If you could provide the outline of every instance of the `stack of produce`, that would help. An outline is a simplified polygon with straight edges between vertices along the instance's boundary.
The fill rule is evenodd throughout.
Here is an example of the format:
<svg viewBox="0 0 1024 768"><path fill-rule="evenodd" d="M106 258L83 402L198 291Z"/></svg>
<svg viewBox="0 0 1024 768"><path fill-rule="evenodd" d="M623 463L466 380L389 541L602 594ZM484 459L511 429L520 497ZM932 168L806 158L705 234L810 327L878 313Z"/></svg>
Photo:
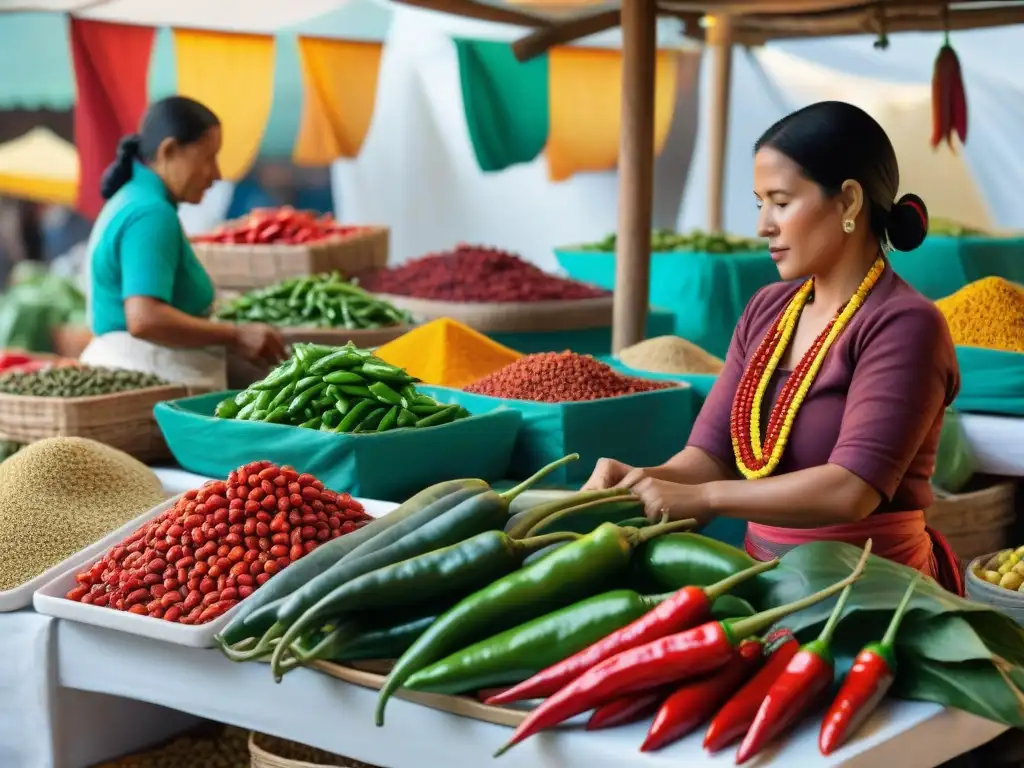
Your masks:
<svg viewBox="0 0 1024 768"><path fill-rule="evenodd" d="M76 365L52 367L30 372L13 371L0 375L0 393L23 396L56 397L66 398L100 396L168 385L166 381L152 374L126 370Z"/></svg>
<svg viewBox="0 0 1024 768"><path fill-rule="evenodd" d="M199 489L184 493L173 507L147 523L75 577L79 585L67 593L66 599L188 625L208 623L229 610L283 570L316 550L322 544L358 530L372 519L350 495L334 493L311 475L264 461L250 463L230 473L226 481L210 481Z"/></svg>
<svg viewBox="0 0 1024 768"><path fill-rule="evenodd" d="M67 437L57 437L34 442L0 464L0 592L22 585L160 503L165 497L159 480L150 469L125 453L91 440Z"/></svg>
<svg viewBox="0 0 1024 768"><path fill-rule="evenodd" d="M625 349L619 355L619 359L628 366L637 370L671 374L719 374L725 363L684 338L669 335L648 339Z"/></svg>
<svg viewBox="0 0 1024 768"><path fill-rule="evenodd" d="M361 350L350 344L340 347L331 347L313 344L295 344L293 356L264 378L236 395L220 402L214 411L218 418L276 423L339 433L383 432L401 428L438 426L470 415L459 405L442 405L432 398L416 391L414 383L418 380L402 369L387 363L366 350Z"/></svg>
<svg viewBox="0 0 1024 768"><path fill-rule="evenodd" d="M194 237L192 242L203 243L262 245L276 244L287 245L302 245L349 237L366 229L362 227L340 225L329 213L319 217L313 212L296 210L288 206L278 209L255 209L243 218L229 223L208 234Z"/></svg>
<svg viewBox="0 0 1024 768"><path fill-rule="evenodd" d="M271 286L250 291L226 303L215 313L218 319L235 322L262 322L284 327L342 328L348 330L371 329L412 323L411 316L344 279L340 274L334 273L286 279Z"/></svg>
<svg viewBox="0 0 1024 768"><path fill-rule="evenodd" d="M1010 591L1024 592L1024 561L1020 558L1024 557L1024 546L1016 549L1005 549L992 556L983 564L975 565L973 571L975 576L987 582L1004 588Z"/></svg>
<svg viewBox="0 0 1024 768"><path fill-rule="evenodd" d="M519 359L521 354L494 341L475 330L450 318L439 318L412 330L378 348L375 355L387 362L403 369L427 384L455 388L461 388Z"/></svg>
<svg viewBox="0 0 1024 768"><path fill-rule="evenodd" d="M6 351L0 353L0 373L12 372L16 371L23 373L35 372L49 367L56 366L76 365L78 361L51 356L40 356L27 354L19 352Z"/></svg>
<svg viewBox="0 0 1024 768"><path fill-rule="evenodd" d="M248 743L248 731L232 726L205 723L193 731L177 737L165 745L98 765L94 768L180 768L186 766L190 768L250 768L251 762Z"/></svg>
<svg viewBox="0 0 1024 768"><path fill-rule="evenodd" d="M515 255L499 249L463 244L448 252L429 254L394 268L370 273L361 278L361 284L372 292L451 302L476 303L494 303L589 299L609 296L607 291L569 279L553 276Z"/></svg>
<svg viewBox="0 0 1024 768"><path fill-rule="evenodd" d="M706 233L696 229L688 233L679 233L664 229L653 229L651 237L651 251L657 252L742 253L764 251L768 248L765 241L717 233ZM600 241L580 246L581 251L615 252L617 243L617 235L613 232Z"/></svg>
<svg viewBox="0 0 1024 768"><path fill-rule="evenodd" d="M673 387L673 383L647 380L623 375L593 357L565 351L528 355L466 386L464 391L498 398L552 403L586 401L661 390Z"/></svg>
<svg viewBox="0 0 1024 768"><path fill-rule="evenodd" d="M954 294L937 301L936 305L945 317L955 344L1013 352L1024 352L1024 287L999 277L987 277L964 286Z"/></svg>

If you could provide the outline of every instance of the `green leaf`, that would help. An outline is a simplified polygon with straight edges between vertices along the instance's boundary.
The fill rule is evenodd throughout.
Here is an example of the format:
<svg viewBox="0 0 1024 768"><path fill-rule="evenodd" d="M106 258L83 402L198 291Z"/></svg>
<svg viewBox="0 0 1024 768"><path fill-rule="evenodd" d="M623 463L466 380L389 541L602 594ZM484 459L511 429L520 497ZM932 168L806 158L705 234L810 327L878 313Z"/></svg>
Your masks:
<svg viewBox="0 0 1024 768"><path fill-rule="evenodd" d="M1020 703L1020 692L1014 690L990 661L976 661L957 663L946 663L923 658L914 658L910 663L902 664L893 689L896 695L903 698L931 701L966 711L988 719L1018 728L1024 728L1024 711Z"/></svg>
<svg viewBox="0 0 1024 768"><path fill-rule="evenodd" d="M745 617L753 615L756 611L752 605L745 600L734 595L727 594L719 597L714 603L712 607L712 619L718 621L730 618L736 618Z"/></svg>

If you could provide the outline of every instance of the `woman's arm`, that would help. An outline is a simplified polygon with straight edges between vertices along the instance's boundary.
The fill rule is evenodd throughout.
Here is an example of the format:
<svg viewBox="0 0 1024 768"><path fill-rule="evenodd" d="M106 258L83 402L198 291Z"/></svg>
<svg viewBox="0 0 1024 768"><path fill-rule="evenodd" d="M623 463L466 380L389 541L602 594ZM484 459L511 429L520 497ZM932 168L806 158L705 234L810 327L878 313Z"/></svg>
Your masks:
<svg viewBox="0 0 1024 768"><path fill-rule="evenodd" d="M181 348L196 348L212 346L235 347L238 340L237 326L229 323L217 323L185 313L160 300L146 296L131 296L124 300L124 307L127 329L132 336L158 345Z"/></svg>
<svg viewBox="0 0 1024 768"><path fill-rule="evenodd" d="M702 449L694 446L689 446L661 465L643 470L646 476L683 484L696 485L718 481L734 480L737 472L722 463L719 459Z"/></svg>

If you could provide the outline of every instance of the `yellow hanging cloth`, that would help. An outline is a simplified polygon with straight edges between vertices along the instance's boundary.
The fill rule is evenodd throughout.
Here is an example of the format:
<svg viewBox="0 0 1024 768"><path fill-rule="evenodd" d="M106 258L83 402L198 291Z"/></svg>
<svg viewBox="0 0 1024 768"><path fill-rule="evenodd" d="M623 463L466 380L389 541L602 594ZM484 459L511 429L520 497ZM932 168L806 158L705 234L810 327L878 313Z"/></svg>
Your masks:
<svg viewBox="0 0 1024 768"><path fill-rule="evenodd" d="M386 362L404 369L427 384L456 388L461 388L519 359L521 354L496 342L469 327L449 318L439 318L421 326L378 348L375 354Z"/></svg>
<svg viewBox="0 0 1024 768"><path fill-rule="evenodd" d="M216 113L222 124L223 145L218 158L222 174L226 180L236 181L246 174L257 156L273 102L274 62L274 38L269 36L233 34L217 32L173 29L176 56L178 93L200 101Z"/></svg>
<svg viewBox="0 0 1024 768"><path fill-rule="evenodd" d="M548 142L546 148L550 180L563 181L577 173L613 170L617 165L621 124L622 92L622 58L619 50L558 47L549 52L549 103L550 125ZM666 139L674 113L677 88L678 57L676 51L659 51L656 56L655 105L655 154L660 153Z"/></svg>
<svg viewBox="0 0 1024 768"><path fill-rule="evenodd" d="M310 166L326 165L341 157L352 158L358 156L373 117L379 74L382 45L378 43L300 37L298 40L304 91L303 111L299 132L293 152L293 160L297 165Z"/></svg>

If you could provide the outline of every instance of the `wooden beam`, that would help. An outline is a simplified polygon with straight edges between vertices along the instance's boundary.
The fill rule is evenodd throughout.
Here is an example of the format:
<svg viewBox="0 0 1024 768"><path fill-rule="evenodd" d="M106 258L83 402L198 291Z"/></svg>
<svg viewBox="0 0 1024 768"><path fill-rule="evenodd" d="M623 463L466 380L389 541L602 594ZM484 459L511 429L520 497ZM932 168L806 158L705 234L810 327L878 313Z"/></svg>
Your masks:
<svg viewBox="0 0 1024 768"><path fill-rule="evenodd" d="M733 44L733 21L731 16L715 16L713 25L707 31L712 57L712 79L708 120L709 162L708 195L708 228L710 232L721 232L723 227L724 184L729 125Z"/></svg>
<svg viewBox="0 0 1024 768"><path fill-rule="evenodd" d="M622 116L618 165L619 203L613 322L613 353L640 341L645 337L649 297L650 265L650 246L653 200L654 164L654 121L657 9L655 0L623 0L621 10L622 32Z"/></svg>
<svg viewBox="0 0 1024 768"><path fill-rule="evenodd" d="M526 61L544 53L553 47L570 43L582 38L620 26L620 10L613 10L590 16L552 25L535 31L513 43L513 51L518 61Z"/></svg>
<svg viewBox="0 0 1024 768"><path fill-rule="evenodd" d="M395 0L404 4L435 12L446 13L486 21L529 27L544 27L549 26L550 22L542 18L504 7L475 2L474 0Z"/></svg>

